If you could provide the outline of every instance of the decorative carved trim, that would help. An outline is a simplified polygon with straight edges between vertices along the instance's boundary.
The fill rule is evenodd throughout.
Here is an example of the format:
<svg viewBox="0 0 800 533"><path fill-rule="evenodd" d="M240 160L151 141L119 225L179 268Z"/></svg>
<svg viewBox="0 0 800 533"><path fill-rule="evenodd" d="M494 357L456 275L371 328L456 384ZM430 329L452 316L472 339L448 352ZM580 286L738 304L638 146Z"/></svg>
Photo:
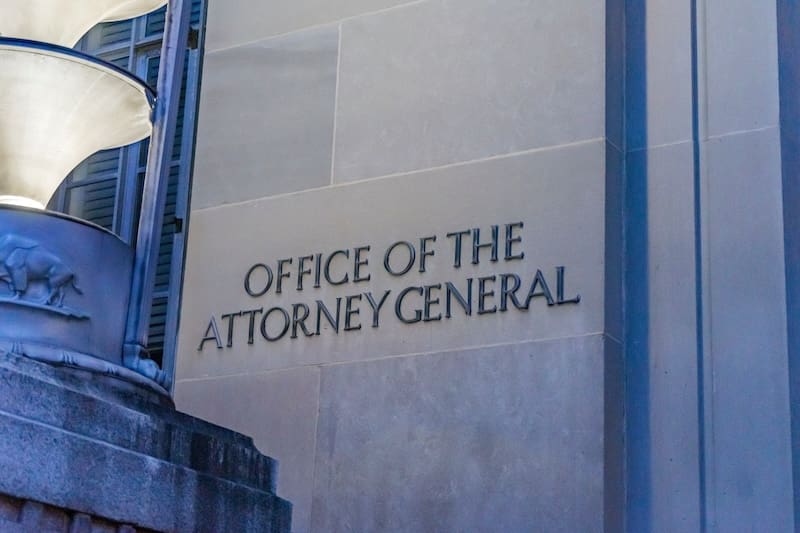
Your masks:
<svg viewBox="0 0 800 533"><path fill-rule="evenodd" d="M63 305L68 292L74 292L80 295L84 294L77 284L77 274L64 263L60 257L31 239L12 234L6 234L0 238L0 282L7 284L8 296L0 296L0 303L27 307L81 320L90 318L88 314Z"/></svg>
<svg viewBox="0 0 800 533"><path fill-rule="evenodd" d="M0 351L4 351L15 355L22 356L41 362L58 366L67 366L109 376L143 386L162 395L169 396L168 391L153 380L141 374L141 373L90 355L27 341L15 341L0 339Z"/></svg>

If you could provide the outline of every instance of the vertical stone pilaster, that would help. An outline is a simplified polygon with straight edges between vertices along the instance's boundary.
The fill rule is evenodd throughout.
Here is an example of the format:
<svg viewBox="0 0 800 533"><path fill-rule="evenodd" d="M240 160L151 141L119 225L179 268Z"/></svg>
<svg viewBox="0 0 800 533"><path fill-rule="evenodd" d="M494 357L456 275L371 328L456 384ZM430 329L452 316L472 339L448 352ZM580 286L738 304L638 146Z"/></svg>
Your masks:
<svg viewBox="0 0 800 533"><path fill-rule="evenodd" d="M788 378L782 209L777 126L777 62L774 6L765 3L700 1L670 2L651 0L643 2L609 2L609 31L624 27L624 46L608 46L609 92L625 95L607 103L609 142L618 139L623 164L617 177L624 200L621 230L625 379L625 530L630 531L717 531L746 530L792 531Z"/></svg>
<svg viewBox="0 0 800 533"><path fill-rule="evenodd" d="M800 25L800 4L793 0L778 0L777 6L780 94L780 117L783 196L783 214L786 274L787 322L791 404L792 408L792 428L795 523L800 523L800 434L800 34L797 30Z"/></svg>

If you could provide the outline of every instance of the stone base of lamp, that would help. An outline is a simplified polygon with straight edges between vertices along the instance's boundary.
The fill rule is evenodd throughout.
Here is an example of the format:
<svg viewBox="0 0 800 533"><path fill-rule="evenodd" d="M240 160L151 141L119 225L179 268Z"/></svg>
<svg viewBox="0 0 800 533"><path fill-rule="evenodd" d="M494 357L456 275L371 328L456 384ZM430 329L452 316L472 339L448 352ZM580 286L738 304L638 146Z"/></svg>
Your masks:
<svg viewBox="0 0 800 533"><path fill-rule="evenodd" d="M57 213L0 205L0 333L0 350L10 351L47 363L71 366L98 373L107 374L145 386L167 395L168 378L154 362L137 355L129 356L124 342L133 266L133 250L115 235L96 225Z"/></svg>
<svg viewBox="0 0 800 533"><path fill-rule="evenodd" d="M0 531L56 531L73 532L114 531L284 533L290 532L291 505L275 495L276 462L256 451L250 438L175 411L168 397L132 382L79 369L50 366L0 350L0 503Z"/></svg>

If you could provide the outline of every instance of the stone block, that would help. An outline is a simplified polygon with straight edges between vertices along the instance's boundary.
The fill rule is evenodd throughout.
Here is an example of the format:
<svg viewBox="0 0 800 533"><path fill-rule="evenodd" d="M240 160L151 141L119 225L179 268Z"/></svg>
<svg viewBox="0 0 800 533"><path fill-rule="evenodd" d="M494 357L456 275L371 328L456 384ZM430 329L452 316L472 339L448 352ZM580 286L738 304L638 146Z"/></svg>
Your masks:
<svg viewBox="0 0 800 533"><path fill-rule="evenodd" d="M176 384L175 398L179 409L209 421L223 424L230 429L251 436L259 450L277 460L280 465L280 494L293 503L293 532L305 533L309 531L314 468L319 388L319 368L305 367L259 374L241 375L212 379L181 381Z"/></svg>
<svg viewBox="0 0 800 533"><path fill-rule="evenodd" d="M323 367L312 525L313 531L392 531L397 532L492 531L603 532L603 336L597 335L567 339Z"/></svg>
<svg viewBox="0 0 800 533"><path fill-rule="evenodd" d="M624 335L623 298L624 266L624 212L624 156L620 150L610 142L606 140L606 174L605 197L605 231L604 235L605 249L604 332L616 339L621 341Z"/></svg>
<svg viewBox="0 0 800 533"><path fill-rule="evenodd" d="M620 533L624 532L626 495L625 490L625 397L625 375L624 352L622 343L605 335L604 354L604 470L603 500L604 506L604 533Z"/></svg>
<svg viewBox="0 0 800 533"><path fill-rule="evenodd" d="M322 186L330 184L338 41L338 27L326 27L252 43L238 48L205 54L192 200L192 210Z"/></svg>
<svg viewBox="0 0 800 533"><path fill-rule="evenodd" d="M708 273L709 337L710 352L706 356L710 374L708 388L714 395L707 399L715 408L711 439L713 443L710 467L719 528L725 530L760 529L779 532L792 530L792 471L786 317L786 304L779 133L776 128L713 139L704 145L708 163L707 190Z"/></svg>
<svg viewBox="0 0 800 533"><path fill-rule="evenodd" d="M371 181L194 213L189 238L177 379L212 377L308 365L597 333L603 330L604 222L605 146L603 140L399 177ZM502 312L500 277L486 282L485 291L494 283L495 295L484 298L484 313L479 313L478 278L512 273L520 276L520 306L524 306L538 269L542 272L555 299L557 267L565 267L564 298L582 297L578 305L549 305L541 295L531 301L528 310L519 309L508 300ZM446 292L431 293L431 300L439 298L438 308L431 303L428 321L406 324L397 318L397 301L406 288L451 283L466 295L472 278L473 307L470 315L451 297L451 319L446 319ZM505 233L505 224L522 222L521 240L512 252L525 252L524 260L504 260L505 243L498 243L498 261L492 261L489 248L479 251L479 264L472 264L472 241L464 239L461 267L455 267L455 240L446 233L478 228L482 242L491 242L491 225ZM308 336L299 327L274 341L265 340L259 324L274 306L292 312L295 304L305 304L312 311ZM405 275L391 275L385 270L384 259L393 242L410 241L420 250L420 238L436 236L427 246L436 253L426 258L426 272L420 272L418 256L414 267ZM314 289L314 275L305 276L303 290L297 290L298 257L319 253L328 257L337 250L350 250L350 261L339 255L331 265L332 279L348 274L350 281L342 286L325 283ZM244 281L253 265L266 264L276 273L278 259L293 258L279 295L276 280L264 296L252 297L245 290ZM344 304L340 302L339 333L320 315L320 332L316 334L317 299L335 312L337 298L360 297L353 305L361 313L351 320L351 330L345 331ZM250 345L248 316L235 318L230 344L228 338L229 319L221 315L260 309ZM370 262L359 271L371 280L354 283L354 247L371 246L361 257ZM406 293L400 311L407 320L422 304L422 295ZM390 292L379 316L379 327L374 328L373 314L364 293L379 298ZM271 313L265 326L272 339L281 333L281 310ZM220 349L214 340L202 342L213 316L220 335ZM408 259L408 250L401 246L392 258L396 265Z"/></svg>
<svg viewBox="0 0 800 533"><path fill-rule="evenodd" d="M403 8L343 22L336 125L335 182L342 182L404 172L596 138L604 137L604 5L596 0L577 0L566 4L557 0L459 1L432 0Z"/></svg>
<svg viewBox="0 0 800 533"><path fill-rule="evenodd" d="M697 350L695 224L693 148L691 143L681 143L630 154L632 158L646 158L647 176L647 249L634 252L647 257L649 311L642 317L647 323L647 338L649 345L648 389L650 406L649 431L650 446L653 457L650 474L653 485L652 512L655 522L668 529L690 531L700 528L700 510L697 495L700 489L698 449L700 445L698 411L697 374Z"/></svg>
<svg viewBox="0 0 800 533"><path fill-rule="evenodd" d="M675 143L692 139L691 33L691 10L688 3L660 0L647 0L643 8L645 20L640 22L643 40L635 40L632 44L644 54L643 64L628 74L627 84L641 84L646 93L643 97L646 103L645 109L632 110L633 116L628 117L628 124L644 123L645 129L640 131L643 135L629 131L629 150Z"/></svg>
<svg viewBox="0 0 800 533"><path fill-rule="evenodd" d="M778 125L779 120L777 26L776 2L760 0L710 0L705 7L705 66L707 70L706 86L708 135L715 136Z"/></svg>
<svg viewBox="0 0 800 533"><path fill-rule="evenodd" d="M126 406L72 387L71 370L52 367L0 354L0 426L4 427L0 445L0 492L23 502L15 522L44 524L55 519L66 528L70 520L50 508L87 515L116 524L131 524L156 531L229 531L283 533L289 532L291 505L274 494L274 461L261 455L246 437L149 402L145 397ZM12 521L7 506L2 506L1 520Z"/></svg>
<svg viewBox="0 0 800 533"><path fill-rule="evenodd" d="M341 19L403 5L417 3L421 0L302 0L271 0L267 2L260 0L209 0L208 5L208 27L206 41L206 49L211 52L236 46L273 36L337 21Z"/></svg>

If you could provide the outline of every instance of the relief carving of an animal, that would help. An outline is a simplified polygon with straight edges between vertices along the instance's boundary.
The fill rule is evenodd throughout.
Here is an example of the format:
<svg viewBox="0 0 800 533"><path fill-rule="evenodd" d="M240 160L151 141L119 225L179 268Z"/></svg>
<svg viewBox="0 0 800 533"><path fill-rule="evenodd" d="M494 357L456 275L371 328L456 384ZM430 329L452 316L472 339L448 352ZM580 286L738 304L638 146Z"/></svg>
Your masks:
<svg viewBox="0 0 800 533"><path fill-rule="evenodd" d="M28 289L30 283L40 281L45 283L48 291L44 301L45 305L53 305L62 308L66 289L71 286L78 294L83 294L81 290L77 285L76 275L59 257L32 240L12 235L6 235L0 239L0 281L7 283L15 299L22 297Z"/></svg>

